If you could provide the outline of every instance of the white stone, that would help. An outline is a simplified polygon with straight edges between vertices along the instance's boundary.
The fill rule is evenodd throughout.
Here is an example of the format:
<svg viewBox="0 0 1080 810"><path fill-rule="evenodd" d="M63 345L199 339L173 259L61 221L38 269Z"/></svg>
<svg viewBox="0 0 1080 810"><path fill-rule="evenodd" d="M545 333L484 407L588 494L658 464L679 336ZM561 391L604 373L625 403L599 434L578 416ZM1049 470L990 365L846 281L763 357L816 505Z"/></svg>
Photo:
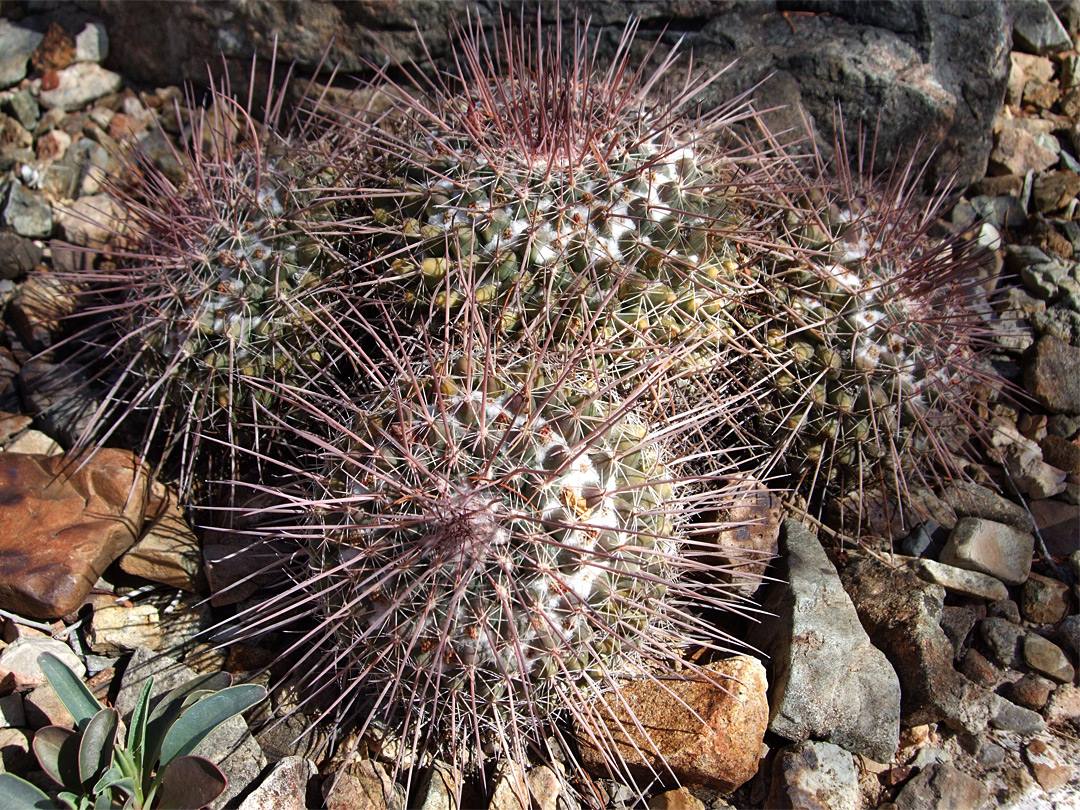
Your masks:
<svg viewBox="0 0 1080 810"><path fill-rule="evenodd" d="M109 41L107 32L104 26L98 23L88 23L75 39L75 61L99 63L105 60L109 51Z"/></svg>
<svg viewBox="0 0 1080 810"><path fill-rule="evenodd" d="M89 635L90 642L95 651L102 653L123 652L142 647L157 650L161 643L162 635L160 618L157 607L147 604L132 606L113 606L95 609L92 617Z"/></svg>
<svg viewBox="0 0 1080 810"><path fill-rule="evenodd" d="M46 434L36 430L28 430L20 435L5 447L4 451L8 453L39 454L52 456L64 454L63 448L54 440Z"/></svg>
<svg viewBox="0 0 1080 810"><path fill-rule="evenodd" d="M96 99L119 90L122 85L122 78L117 74L102 68L94 62L80 62L57 72L59 84L55 89L41 92L39 98L42 105L51 108L58 108L69 111L78 109Z"/></svg>
<svg viewBox="0 0 1080 810"><path fill-rule="evenodd" d="M46 679L38 663L39 656L46 652L52 653L80 677L84 677L86 673L84 664L65 642L45 636L29 636L17 639L0 652L0 666L13 671L29 679L44 683Z"/></svg>
<svg viewBox="0 0 1080 810"><path fill-rule="evenodd" d="M942 563L990 575L1009 585L1020 585L1029 576L1035 536L998 522L982 518L965 517L960 520L952 532L939 558Z"/></svg>

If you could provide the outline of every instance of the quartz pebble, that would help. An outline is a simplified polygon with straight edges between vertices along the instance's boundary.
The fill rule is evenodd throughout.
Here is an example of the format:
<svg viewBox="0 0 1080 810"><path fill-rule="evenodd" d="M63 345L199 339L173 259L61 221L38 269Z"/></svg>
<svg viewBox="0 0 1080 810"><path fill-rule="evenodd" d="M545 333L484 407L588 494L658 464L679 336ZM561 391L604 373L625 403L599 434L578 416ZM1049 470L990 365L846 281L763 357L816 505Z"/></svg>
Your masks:
<svg viewBox="0 0 1080 810"><path fill-rule="evenodd" d="M98 23L88 23L75 38L75 62L94 62L99 63L105 60L108 55L109 47L109 41L107 32L104 26Z"/></svg>
<svg viewBox="0 0 1080 810"><path fill-rule="evenodd" d="M105 95L116 92L121 88L122 80L119 75L103 68L94 62L79 62L56 72L58 83L53 89L42 90L39 97L40 101L44 106L68 111L76 110Z"/></svg>

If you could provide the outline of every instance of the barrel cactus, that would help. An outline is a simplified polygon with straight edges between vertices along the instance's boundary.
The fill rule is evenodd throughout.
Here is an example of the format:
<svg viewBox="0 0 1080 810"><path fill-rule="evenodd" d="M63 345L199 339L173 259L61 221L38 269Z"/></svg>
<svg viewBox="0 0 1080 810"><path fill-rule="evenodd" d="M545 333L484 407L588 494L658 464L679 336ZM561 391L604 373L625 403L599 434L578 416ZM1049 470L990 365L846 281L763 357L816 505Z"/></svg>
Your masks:
<svg viewBox="0 0 1080 810"><path fill-rule="evenodd" d="M790 240L801 248L759 277L760 289L739 312L764 326L768 350L750 356L766 384L762 405L768 435L773 436L787 467L813 496L877 489L902 502L909 487L932 485L939 476L962 476L969 441L984 423L979 404L1002 385L984 359L993 337L984 291L989 278L988 252L974 235L937 231L948 189L928 201L918 194L919 176L913 158L882 180L859 175L850 164L840 141L836 168L818 204L789 213Z"/></svg>
<svg viewBox="0 0 1080 810"><path fill-rule="evenodd" d="M589 370L587 356L556 366L543 357L524 362L495 350L466 356L450 350L425 368L405 368L394 384L331 409L308 402L324 423L341 426L337 441L325 443L316 496L303 504L311 518L289 532L307 538L310 570L286 596L259 609L271 618L319 607L322 620L292 651L312 662L320 640L333 666L298 666L309 696L330 685L337 706L367 706L365 731L381 733L401 767L444 757L460 767L484 767L485 757L524 762L530 749L558 759L572 720L589 739L612 740L603 720L610 709L599 699L623 678L710 677L682 655L692 645L715 651L730 642L721 630L697 611L734 605L723 584L706 575L718 547L700 538L689 524L702 505L722 509L730 495L700 491L708 478L690 472L693 460L675 452L675 431L647 422L634 401L603 388L604 374Z"/></svg>
<svg viewBox="0 0 1080 810"><path fill-rule="evenodd" d="M205 108L190 102L184 116L190 123L184 151L177 153L181 176L161 168L137 145L126 157L123 173L108 186L120 212L117 243L108 253L108 264L79 280L94 280L102 298L92 345L105 345L102 377L113 387L97 421L112 429L130 415L148 412L148 450L160 436L164 458L181 458L181 491L190 494L196 470L206 472L223 455L218 448L267 441L255 431L273 398L270 389L277 383L305 385L327 365L328 336L316 330L336 301L341 266L327 241L316 236L332 213L319 196L334 179L315 143L277 126L274 107L261 125L223 89L216 89Z"/></svg>
<svg viewBox="0 0 1080 810"><path fill-rule="evenodd" d="M353 253L361 258L360 276L405 319L429 329L457 323L463 306L473 306L485 314L485 329L511 336L532 348L587 340L594 346L619 350L608 358L666 354L673 345L684 348L674 366L710 372L726 365L734 322L723 313L743 296L748 269L761 254L768 223L778 208L747 202L762 199L772 161L749 141L736 139L732 127L753 117L745 100L738 99L707 118L684 113L709 80L687 80L680 93L662 102L651 94L672 62L669 55L652 74L629 67L630 28L610 70L594 73L592 46L584 31L576 32L571 46L557 43L554 32L539 32L533 44L503 42L504 52L491 57L478 30L462 39L459 70L426 94L409 95L396 86L398 113L375 119L354 117L355 152L364 177ZM443 334L462 343L469 339L454 328Z"/></svg>

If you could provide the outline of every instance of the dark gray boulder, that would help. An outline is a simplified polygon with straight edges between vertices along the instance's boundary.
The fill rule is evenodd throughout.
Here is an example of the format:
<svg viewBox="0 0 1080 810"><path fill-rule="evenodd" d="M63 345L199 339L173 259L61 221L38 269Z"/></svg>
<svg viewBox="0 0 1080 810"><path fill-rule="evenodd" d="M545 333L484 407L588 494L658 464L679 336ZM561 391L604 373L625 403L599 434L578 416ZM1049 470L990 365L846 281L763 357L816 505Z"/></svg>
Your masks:
<svg viewBox="0 0 1080 810"><path fill-rule="evenodd" d="M762 1L653 0L649 2L585 0L579 3L539 4L542 19L591 19L593 28L603 27L601 53L614 50L622 26L631 15L640 20L638 55L659 36L668 44L681 38L700 69L711 70L739 60L701 99L706 109L754 87L759 108L784 107L770 114L770 125L800 135L804 127L797 108L805 109L823 152L832 151L834 113L839 106L848 132L879 130L875 167L885 170L924 135L923 155L933 154L928 183L954 174L962 185L981 177L991 146L991 125L1003 97L1008 72L1012 22L1006 0L892 0L856 4L839 0ZM344 73L368 73L368 62L409 61L447 66L455 22L469 19L491 30L503 15L535 20L537 3L512 0L356 0L349 2L297 2L293 0L225 0L213 3L179 0L170 3L118 0L80 0L68 4L27 3L28 9L68 20L69 30L79 30L86 20L105 21L113 41L125 43L110 56L109 66L137 80L157 84L205 81L207 65L220 67L223 55L238 80L248 70L253 50L268 58L276 39L280 58L313 70L329 46L328 64L339 64ZM23 24L43 24L32 12Z"/></svg>

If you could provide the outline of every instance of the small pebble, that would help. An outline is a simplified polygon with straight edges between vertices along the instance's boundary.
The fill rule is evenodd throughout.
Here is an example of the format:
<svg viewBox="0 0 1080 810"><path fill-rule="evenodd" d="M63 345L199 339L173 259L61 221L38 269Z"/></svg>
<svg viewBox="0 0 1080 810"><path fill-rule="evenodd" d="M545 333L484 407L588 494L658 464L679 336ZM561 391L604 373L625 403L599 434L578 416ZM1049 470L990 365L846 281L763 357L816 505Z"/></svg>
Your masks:
<svg viewBox="0 0 1080 810"><path fill-rule="evenodd" d="M1018 625L1021 620L1020 610L1017 604L1012 600L1007 598L1003 598L988 605L987 612L989 616L1001 618Z"/></svg>
<svg viewBox="0 0 1080 810"><path fill-rule="evenodd" d="M1041 624L1056 624L1064 617L1068 609L1068 586L1063 582L1036 574L1031 574L1021 588L1020 599L1020 608L1024 618L1028 621Z"/></svg>
<svg viewBox="0 0 1080 810"><path fill-rule="evenodd" d="M1027 744L1024 750L1024 757L1037 781L1047 792L1067 784L1072 777L1072 768L1067 765L1056 750L1042 740L1036 739Z"/></svg>
<svg viewBox="0 0 1080 810"><path fill-rule="evenodd" d="M1041 711L1045 705L1055 684L1040 676L1032 673L1027 673L1009 686L1006 696L1016 704L1034 711Z"/></svg>
<svg viewBox="0 0 1080 810"><path fill-rule="evenodd" d="M1023 658L1029 667L1057 681L1064 683L1071 682L1075 676L1075 669L1063 652L1059 647L1036 633L1028 632L1023 638Z"/></svg>

